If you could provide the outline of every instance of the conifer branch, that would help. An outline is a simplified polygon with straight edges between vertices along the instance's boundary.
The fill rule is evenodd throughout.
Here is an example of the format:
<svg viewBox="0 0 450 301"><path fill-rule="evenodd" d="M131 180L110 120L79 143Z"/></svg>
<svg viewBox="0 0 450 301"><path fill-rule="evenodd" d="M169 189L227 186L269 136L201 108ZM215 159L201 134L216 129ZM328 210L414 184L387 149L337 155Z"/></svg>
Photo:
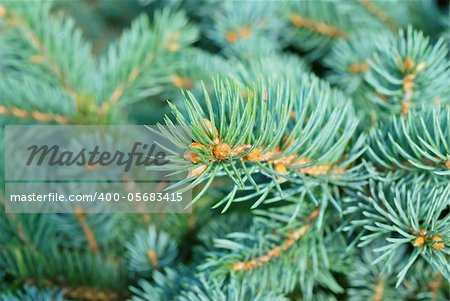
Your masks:
<svg viewBox="0 0 450 301"><path fill-rule="evenodd" d="M177 245L166 232L161 231L157 231L154 225L150 225L146 231L142 230L138 231L134 236L133 240L128 243L127 246L129 261L129 269L138 273L144 275L155 270L171 265L174 261L178 254L178 250Z"/></svg>
<svg viewBox="0 0 450 301"><path fill-rule="evenodd" d="M144 60L142 67L134 67L124 81L118 84L118 85L113 91L111 95L107 100L102 103L100 110L102 112L107 112L112 106L116 105L119 100L123 95L128 85L132 84L140 74L143 68L147 68L151 64L154 59L154 53L149 53Z"/></svg>
<svg viewBox="0 0 450 301"><path fill-rule="evenodd" d="M96 290L89 287L64 287L65 291L64 295L69 298L86 300L97 301L108 301L119 300L119 293L112 291Z"/></svg>
<svg viewBox="0 0 450 301"><path fill-rule="evenodd" d="M438 107L430 109L423 108L421 111L411 113L405 118L395 118L378 129L373 129L370 135L369 142L370 146L367 152L367 157L371 160L373 165L381 171L394 172L419 171L436 175L436 180L440 182L446 182L450 174L448 154L450 150L445 133L449 132L450 113L450 109Z"/></svg>
<svg viewBox="0 0 450 301"><path fill-rule="evenodd" d="M360 220L353 221L354 225L362 225L367 230L361 238L360 247L365 246L379 238L385 239L386 244L373 250L380 254L373 263L385 262L385 266L393 266L398 259L397 255L402 253L401 246L413 246L412 250L408 252L403 249L404 257L403 269L398 274L396 288L400 285L409 269L420 256L436 269L443 273L446 278L450 280L450 269L444 255L439 254L447 247L450 215L441 219L441 215L449 205L450 185L433 186L425 183L413 185L414 181L404 183L391 187L381 183L371 182L370 197L362 196L366 203L359 206L363 213ZM349 229L354 227L349 225Z"/></svg>
<svg viewBox="0 0 450 301"><path fill-rule="evenodd" d="M141 99L145 96L144 90L151 91L158 94L161 89L161 84L170 84L170 75L175 73L178 62L177 53L184 49L197 38L197 29L190 24L182 12L173 13L168 10L164 10L155 14L154 19L154 24L150 24L147 16L142 16L136 19L128 30L114 43L110 46L106 54L100 58L99 71L104 78L104 83L102 87L102 93L105 97L101 101L100 112L104 113L108 111L119 103L131 103ZM166 61L173 61L172 65L167 65Z"/></svg>
<svg viewBox="0 0 450 301"><path fill-rule="evenodd" d="M55 122L59 124L69 124L69 118L65 116L43 112L35 111L29 111L19 108L10 107L6 107L0 104L0 115L11 115L18 118L25 119L30 119L45 123L50 123Z"/></svg>
<svg viewBox="0 0 450 301"><path fill-rule="evenodd" d="M371 13L375 16L382 22L386 24L391 30L396 31L398 30L398 26L396 22L389 17L385 11L384 11L379 7L371 0L360 0L360 3Z"/></svg>
<svg viewBox="0 0 450 301"><path fill-rule="evenodd" d="M0 263L0 301L84 299L89 300L129 300L224 301L232 300L285 301L286 297L308 301L417 299L444 300L448 293L450 241L449 188L450 166L450 102L448 45L439 9L432 1L390 1L387 5L377 0L350 2L300 0L296 2L265 2L207 1L200 7L193 1L147 3L141 0L131 6L117 2L93 11L89 2L68 3L4 1L0 5L0 120L4 125L12 122L50 124L94 124L159 123L157 131L177 149L165 148L170 154L170 163L160 169L171 174L187 174L183 181L150 185L153 192L198 190L191 203L195 214L114 215L106 214L87 215L79 206L72 213L14 215L0 214ZM132 178L123 176L125 194L140 191ZM118 32L123 32L117 40L107 45ZM172 111L170 117L160 118L162 114ZM87 166L86 171L93 171L97 166ZM167 107L162 99L171 99Z"/></svg>
<svg viewBox="0 0 450 301"><path fill-rule="evenodd" d="M436 271L436 275L429 284L430 292L431 290L432 300L438 300L439 296L439 292L438 292L442 284L443 276L442 278L442 273L441 273L438 271Z"/></svg>
<svg viewBox="0 0 450 301"><path fill-rule="evenodd" d="M290 17L290 22L296 27L302 28L300 27L306 28L324 35L329 36L335 38L347 38L347 33L342 30L327 24L321 22L317 22L311 19L302 16L298 14L292 14Z"/></svg>
<svg viewBox="0 0 450 301"><path fill-rule="evenodd" d="M358 167L352 164L361 153L362 143L357 143L355 149L346 149L345 145L349 141L351 132L356 130L357 118L344 121L344 115L353 116L347 104L328 112L320 110L312 102L316 96L318 102L331 100L332 91L319 97L318 82L303 76L303 81L312 83L310 89L301 91L299 99L291 93L278 87L268 86L257 89L253 88L243 95L239 86L226 82L216 82L216 91L224 91L211 96L204 90L204 99L209 112L203 112L202 104L188 91L186 104L189 119L185 118L178 109L172 106L175 117L179 123L193 128L193 142L181 141L176 135L166 132L178 147L187 148L183 158L186 163L182 166L167 167L174 170L189 170L188 181L192 181L186 189L191 188L203 182L209 177L207 184L192 202L194 203L211 184L213 177L222 175L222 169L236 184L236 189L246 190L246 182L252 183L262 198L254 206L267 199L269 185L278 185L285 182L301 183L308 182L309 177L323 178L325 182L334 181L338 182L345 178L343 173L357 173ZM272 184L259 186L254 183L253 176L261 172L269 173L273 180ZM270 115L267 111L269 105L277 103L284 93L288 100L283 102L281 112ZM226 208L233 202L236 191L229 196ZM231 173L228 168L235 168L236 163L242 166ZM323 138L328 132L332 135L329 140ZM309 119L305 115L308 110L312 112ZM292 113L298 117L291 120ZM173 122L166 118L168 125ZM244 128L243 134L236 135ZM288 125L293 131L287 131ZM323 131L318 131L320 125ZM299 136L303 128L303 135ZM317 150L313 155L313 149ZM329 115L328 119L323 117Z"/></svg>
<svg viewBox="0 0 450 301"><path fill-rule="evenodd" d="M92 252L97 253L99 252L99 247L93 231L92 230L86 220L86 215L84 211L81 207L79 207L79 206L75 208L75 214L76 218L84 233L88 243L89 247L90 248Z"/></svg>
<svg viewBox="0 0 450 301"><path fill-rule="evenodd" d="M35 249L35 246L33 246L30 240L27 235L26 235L23 227L19 220L17 218L16 214L12 213L9 213L7 216L12 220L15 225L16 231L17 229L17 234L20 239L24 244L24 245L33 248L31 249Z"/></svg>
<svg viewBox="0 0 450 301"><path fill-rule="evenodd" d="M348 70L350 73L355 74L360 73L364 73L368 71L370 67L367 62L363 62L356 62L349 65Z"/></svg>
<svg viewBox="0 0 450 301"><path fill-rule="evenodd" d="M384 299L385 280L383 276L384 275L380 275L376 284L374 288L374 292L373 301L383 301Z"/></svg>
<svg viewBox="0 0 450 301"><path fill-rule="evenodd" d="M288 239L280 246L276 246L266 253L255 258L244 261L236 262L231 265L231 270L235 272L246 271L255 269L261 266L266 262L268 262L282 255L284 251L288 250L290 248L304 236L311 227L314 221L319 215L321 209L315 209L309 216L305 225L298 229L288 234Z"/></svg>
<svg viewBox="0 0 450 301"><path fill-rule="evenodd" d="M449 92L441 83L448 81L450 73L450 64L447 58L448 50L442 40L432 45L429 38L425 37L423 33L413 30L411 26L406 31L400 30L398 36L390 39L388 48L380 46L372 55L369 61L370 70L365 74L365 80L369 87L375 91L371 99L385 115L395 114L405 116L413 108L417 108L425 104L433 103L436 98L442 99L444 103L449 101Z"/></svg>
<svg viewBox="0 0 450 301"><path fill-rule="evenodd" d="M83 63L89 63L90 55L89 51L90 46L82 44L80 40L80 33L75 30L73 20L69 19L62 21L49 15L50 5L47 3L36 4L39 6L32 8L28 7L23 3L14 3L7 12L6 17L11 30L18 29L17 33L22 33L21 38L27 41L32 48L36 53L32 55L28 58L30 62L37 64L45 64L60 83L62 90L63 88L75 103L82 93L78 88L84 84L80 81L78 70L71 70L71 66L62 60L60 55L68 54L72 51L79 50L78 54L82 59L86 59ZM74 43L71 47L80 47L75 49L66 49L64 45L59 41L53 44L49 44L51 37L59 39L59 34L53 26L59 26L63 28L64 34L71 35L65 39L71 39ZM49 18L48 23L35 24L37 17L42 17ZM78 59L71 57L71 59Z"/></svg>

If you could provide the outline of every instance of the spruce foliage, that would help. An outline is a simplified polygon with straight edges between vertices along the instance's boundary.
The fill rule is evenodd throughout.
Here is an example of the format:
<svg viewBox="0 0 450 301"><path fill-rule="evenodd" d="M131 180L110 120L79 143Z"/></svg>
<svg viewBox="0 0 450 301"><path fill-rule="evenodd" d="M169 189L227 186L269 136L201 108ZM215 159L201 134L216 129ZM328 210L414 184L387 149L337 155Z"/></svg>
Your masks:
<svg viewBox="0 0 450 301"><path fill-rule="evenodd" d="M170 172L187 174L186 178L172 186L193 189L192 214L87 214L81 211L64 214L5 214L1 197L0 228L0 301L33 300L169 300L188 301L226 300L448 300L450 265L450 78L448 5L439 1L414 0L308 1L228 1L224 0L174 1L143 0L129 1L0 1L0 121L2 126L12 124L177 124L189 127L193 134L188 138L160 126L160 133L186 152L173 159L178 163Z"/></svg>

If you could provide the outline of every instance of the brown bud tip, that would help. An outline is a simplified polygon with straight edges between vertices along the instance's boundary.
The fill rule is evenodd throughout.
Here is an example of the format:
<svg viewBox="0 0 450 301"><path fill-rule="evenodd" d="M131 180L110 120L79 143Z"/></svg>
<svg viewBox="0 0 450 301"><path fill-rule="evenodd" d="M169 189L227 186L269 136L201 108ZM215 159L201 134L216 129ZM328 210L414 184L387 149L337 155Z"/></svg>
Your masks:
<svg viewBox="0 0 450 301"><path fill-rule="evenodd" d="M318 217L320 213L320 209L314 209L316 210L312 211L309 217L310 219L314 219Z"/></svg>
<svg viewBox="0 0 450 301"><path fill-rule="evenodd" d="M85 215L86 215L84 211L80 206L76 206L74 209L74 212L77 218L80 219L84 219Z"/></svg>
<svg viewBox="0 0 450 301"><path fill-rule="evenodd" d="M190 161L195 164L199 163L201 162L201 158L196 154L190 150L186 150L183 156L186 160ZM190 144L190 147L197 149L201 149L205 147L204 145L198 142L194 142Z"/></svg>
<svg viewBox="0 0 450 301"><path fill-rule="evenodd" d="M431 240L434 244L432 246L433 249L436 250L440 250L444 248L445 246L444 242L442 237L438 235L436 235L431 237Z"/></svg>
<svg viewBox="0 0 450 301"><path fill-rule="evenodd" d="M176 74L175 74L171 76L172 83L173 85L178 88L185 88L183 89L191 88L194 86L194 82L193 80L189 78L185 78L181 77Z"/></svg>
<svg viewBox="0 0 450 301"><path fill-rule="evenodd" d="M245 269L245 263L243 262L238 262L231 265L231 270L234 271L241 271Z"/></svg>
<svg viewBox="0 0 450 301"><path fill-rule="evenodd" d="M195 164L199 163L201 162L201 158L193 152L189 150L188 150L184 153L183 157L187 160Z"/></svg>
<svg viewBox="0 0 450 301"><path fill-rule="evenodd" d="M440 104L442 99L441 98L440 96L435 96L437 97L433 98L432 102L435 104Z"/></svg>
<svg viewBox="0 0 450 301"><path fill-rule="evenodd" d="M255 162L259 161L259 160L261 156L261 152L259 148L254 148L252 151L245 156L245 160L249 161L250 162Z"/></svg>
<svg viewBox="0 0 450 301"><path fill-rule="evenodd" d="M89 171L93 171L97 169L99 167L98 164L87 164L85 167L86 170Z"/></svg>
<svg viewBox="0 0 450 301"><path fill-rule="evenodd" d="M5 17L7 13L6 8L2 5L0 5L0 17Z"/></svg>
<svg viewBox="0 0 450 301"><path fill-rule="evenodd" d="M237 146L232 150L231 155L232 156L237 156L248 150L251 146L250 144L244 144L246 145L241 145Z"/></svg>
<svg viewBox="0 0 450 301"><path fill-rule="evenodd" d="M409 74L405 76L404 81L405 83L405 81L408 82L413 82L415 80L416 76L416 74L414 73L410 74Z"/></svg>
<svg viewBox="0 0 450 301"><path fill-rule="evenodd" d="M197 177L203 174L207 168L209 166L205 165L201 165L195 168L190 171L189 170L188 178Z"/></svg>
<svg viewBox="0 0 450 301"><path fill-rule="evenodd" d="M175 52L179 50L180 49L180 45L178 43L172 42L173 43L169 43L167 46L167 49L170 51Z"/></svg>
<svg viewBox="0 0 450 301"><path fill-rule="evenodd" d="M282 174L286 174L287 170L285 165L281 163L276 163L274 169L276 172Z"/></svg>
<svg viewBox="0 0 450 301"><path fill-rule="evenodd" d="M426 63L422 61L423 62L421 62L417 65L416 72L420 72L424 70L426 66Z"/></svg>
<svg viewBox="0 0 450 301"><path fill-rule="evenodd" d="M412 91L414 88L414 82L411 80L405 78L405 81L403 83L403 90L406 91Z"/></svg>
<svg viewBox="0 0 450 301"><path fill-rule="evenodd" d="M295 140L291 137L288 142L288 139L290 135L290 133L288 133L283 137L282 142L282 144L285 145L286 148L291 146Z"/></svg>
<svg viewBox="0 0 450 301"><path fill-rule="evenodd" d="M403 71L407 71L411 70L415 67L415 63L411 58L407 57L403 62Z"/></svg>
<svg viewBox="0 0 450 301"><path fill-rule="evenodd" d="M427 235L427 231L425 229L421 228L420 230L419 228L419 234L423 236Z"/></svg>
<svg viewBox="0 0 450 301"><path fill-rule="evenodd" d="M353 74L368 72L367 71L369 70L369 66L368 63L364 62L356 62L358 63L354 63L350 65L349 64L348 71Z"/></svg>
<svg viewBox="0 0 450 301"><path fill-rule="evenodd" d="M228 42L233 43L235 43L238 39L238 34L236 32L232 31L228 31L226 34L226 38Z"/></svg>
<svg viewBox="0 0 450 301"><path fill-rule="evenodd" d="M410 110L410 109L412 105L411 101L405 101L407 102L403 102L401 108L401 114L402 116L406 116Z"/></svg>
<svg viewBox="0 0 450 301"><path fill-rule="evenodd" d="M213 154L216 159L220 160L224 160L228 158L231 152L231 147L226 143L221 142L221 143L216 144L213 149Z"/></svg>
<svg viewBox="0 0 450 301"><path fill-rule="evenodd" d="M199 149L205 148L206 147L202 144L198 142L194 142L189 145L194 148Z"/></svg>
<svg viewBox="0 0 450 301"><path fill-rule="evenodd" d="M204 118L202 119L203 123L200 123L203 130L210 136L213 134L213 127L211 121L207 119ZM216 138L219 137L219 133L217 128L215 128L215 136Z"/></svg>
<svg viewBox="0 0 450 301"><path fill-rule="evenodd" d="M450 169L450 159L446 161L445 166L449 169Z"/></svg>
<svg viewBox="0 0 450 301"><path fill-rule="evenodd" d="M416 247L420 247L424 246L425 242L425 237L423 236L419 236L415 238L414 241L413 245Z"/></svg>
<svg viewBox="0 0 450 301"><path fill-rule="evenodd" d="M290 20L293 25L297 27L301 27L305 23L304 19L300 16L296 14L294 14L290 16Z"/></svg>
<svg viewBox="0 0 450 301"><path fill-rule="evenodd" d="M293 111L291 111L290 114L290 118L291 120L295 120L296 116L296 113Z"/></svg>
<svg viewBox="0 0 450 301"><path fill-rule="evenodd" d="M148 258L149 258L150 263L154 269L158 267L158 257L157 253L153 250L149 250L147 253Z"/></svg>
<svg viewBox="0 0 450 301"><path fill-rule="evenodd" d="M242 27L239 31L239 36L245 39L246 39L250 38L251 34L251 28L249 26L246 26Z"/></svg>

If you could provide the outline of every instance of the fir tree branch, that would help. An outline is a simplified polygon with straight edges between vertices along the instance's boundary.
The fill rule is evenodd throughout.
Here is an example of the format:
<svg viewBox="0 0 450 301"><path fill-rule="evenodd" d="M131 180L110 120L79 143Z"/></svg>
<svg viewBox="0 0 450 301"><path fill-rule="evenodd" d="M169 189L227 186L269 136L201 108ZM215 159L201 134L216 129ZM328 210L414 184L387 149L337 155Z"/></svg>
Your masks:
<svg viewBox="0 0 450 301"><path fill-rule="evenodd" d="M441 273L438 271L436 271L436 275L429 284L429 288L431 292L432 296L432 300L438 300L439 296L439 292L438 292L442 284L443 276L442 278L442 273Z"/></svg>
<svg viewBox="0 0 450 301"><path fill-rule="evenodd" d="M203 111L202 104L191 93L187 92L186 103L188 118L184 117L178 109L172 106L175 117L181 125L190 126L193 130L193 143L188 144L174 134L164 132L163 136L170 136L172 141L181 148L188 148L183 157L185 164L178 160L181 165L166 167L170 170L189 170L188 179L183 183L192 182L184 189L189 189L207 180L207 184L199 194L194 198L193 203L206 191L215 176L220 176L224 173L235 182L237 189L246 190L246 181L253 184L261 196L254 206L258 205L267 198L269 185L276 187L281 183L290 182L299 184L308 182L309 178L322 178L327 183L353 178L343 174L357 174L358 167L351 164L362 152L361 138L352 151L345 147L350 138L350 133L356 129L357 120L352 118L351 108L347 104L332 111L319 110L320 106L312 100L316 98L318 102L328 102L332 97L334 91L318 96L326 90L316 90L320 84L305 76L300 79L311 85L308 91L306 86L299 93L299 98L293 96L286 87L266 86L259 89L251 88L243 95L239 86L228 82L217 82L216 87L216 94L211 96L204 89L204 97L207 112ZM263 172L269 174L274 182L268 184L261 184L261 189L253 182L253 175ZM288 99L280 104L281 110L272 114L268 111L269 106L276 104L283 96ZM224 211L233 201L236 190L228 198ZM172 124L170 120L166 119L167 124ZM307 112L311 112L308 118L306 116ZM345 121L347 113L350 118ZM293 115L298 117L291 119Z"/></svg>
<svg viewBox="0 0 450 301"><path fill-rule="evenodd" d="M96 239L94 233L89 225L86 220L86 215L82 208L78 206L75 209L75 214L76 218L84 233L89 246L92 252L97 253L99 252L99 247Z"/></svg>
<svg viewBox="0 0 450 301"><path fill-rule="evenodd" d="M375 167L381 172L385 171L389 172L412 172L416 171L429 174L434 175L437 181L442 182L448 181L450 161L448 155L450 152L450 146L445 133L449 132L450 113L450 109L438 106L431 109L424 108L416 112L410 114L405 118L394 118L383 126L372 130L370 134L369 145L366 155Z"/></svg>
<svg viewBox="0 0 450 301"><path fill-rule="evenodd" d="M314 209L309 216L305 225L298 229L293 232L289 233L288 240L283 243L281 247L277 246L272 249L266 253L255 258L244 261L237 262L232 264L230 269L235 272L246 271L255 269L261 266L266 262L270 261L282 255L282 253L290 248L297 242L302 238L311 227L314 221L319 215L321 209Z"/></svg>
<svg viewBox="0 0 450 301"><path fill-rule="evenodd" d="M372 114L377 109L371 103L367 95L370 89L364 81L364 77L370 69L369 60L376 49L376 45L380 44L384 45L389 42L390 32L378 31L373 30L369 33L364 30L358 30L351 33L348 38L344 40L340 40L333 44L328 55L324 58L323 63L332 71L327 75L327 79L331 82L338 85L342 89L353 96L353 101L357 112L363 112L363 120L367 119L367 115ZM370 39L366 38L371 35Z"/></svg>
<svg viewBox="0 0 450 301"><path fill-rule="evenodd" d="M367 62L363 61L359 62L356 62L349 65L348 70L350 73L355 74L360 73L364 73L368 71L370 67Z"/></svg>
<svg viewBox="0 0 450 301"><path fill-rule="evenodd" d="M74 104L69 96L61 89L49 86L35 78L27 75L19 75L14 73L3 76L0 86L0 92L2 95L2 105L0 105L0 116L8 117L33 120L45 123L50 123L67 124L71 122L76 109Z"/></svg>
<svg viewBox="0 0 450 301"><path fill-rule="evenodd" d="M207 1L202 8L190 1L155 3L141 0L127 8L107 3L94 13L75 19L87 30L83 33L75 28L75 20L57 15L59 8L46 1L31 5L22 1L7 1L0 5L0 119L3 124L14 122L113 124L159 122L160 99L169 99L174 119L165 118L159 132L185 154L168 149L172 164L160 168L172 174L188 174L181 182L151 186L156 191L174 188L184 191L202 185L191 203L196 203L194 215L88 215L80 208L66 214L0 216L0 278L0 291L12 291L27 282L56 290L26 289L15 294L0 293L0 301L62 300L64 290L68 298L92 300L132 300L220 301L239 300L269 301L291 299L326 301L407 300L416 299L445 300L448 294L450 230L449 206L450 148L450 102L448 44L436 38L441 35L440 14L431 1L392 1L362 0L358 2L316 1L272 2L259 5L229 1ZM132 24L96 61L91 54L91 46L82 39L99 25L110 25L112 18L117 27ZM312 69L343 90L344 94L308 72ZM189 138L171 127L178 123L192 132ZM125 192L136 192L134 181L125 177ZM90 3L78 2L77 13L91 11ZM413 25L395 36L391 30ZM198 33L196 22L204 34L196 45ZM65 2L62 14L73 10ZM97 35L110 36L99 27ZM316 65L305 62L325 58ZM135 19L139 9L146 13Z"/></svg>
<svg viewBox="0 0 450 301"><path fill-rule="evenodd" d="M347 38L347 33L342 30L327 24L321 22L317 22L311 19L302 16L298 14L292 14L290 17L290 21L295 27L302 28L306 28L313 31L317 32L323 35L329 36L335 38Z"/></svg>
<svg viewBox="0 0 450 301"><path fill-rule="evenodd" d="M373 250L381 255L374 262L375 264L384 261L386 267L391 267L401 265L402 269L398 274L396 288L402 283L408 271L421 256L434 268L443 273L446 278L450 280L450 268L444 257L448 256L444 250L447 246L450 232L449 216L440 217L449 205L450 185L436 186L419 182L415 183L414 178L412 180L389 187L386 184L371 182L371 197L361 196L367 203L359 205L362 215L360 219L352 221L354 225L362 225L366 231L362 237L358 246L363 247L379 238L385 240L385 244ZM404 250L406 246L410 246L410 251ZM405 254L399 258L401 253Z"/></svg>
<svg viewBox="0 0 450 301"><path fill-rule="evenodd" d="M373 301L383 301L384 299L385 281L384 276L382 275L380 275L375 286L374 291Z"/></svg>
<svg viewBox="0 0 450 301"><path fill-rule="evenodd" d="M396 31L398 30L398 26L396 22L389 17L385 11L384 11L379 7L371 0L360 0L360 3L371 13L375 16L382 22L386 24L391 30Z"/></svg>
<svg viewBox="0 0 450 301"><path fill-rule="evenodd" d="M178 53L185 48L197 38L197 29L190 24L182 12L173 13L167 9L156 13L154 17L154 23L150 24L147 16L142 15L133 22L130 29L123 33L119 40L111 45L105 55L100 58L99 71L104 80L100 94L104 97L101 101L100 112L104 113L108 111L119 103L131 103L143 98L148 92L153 95L162 91L162 85L170 83L170 75L174 73L179 62ZM167 61L173 62L168 66Z"/></svg>
<svg viewBox="0 0 450 301"><path fill-rule="evenodd" d="M11 115L18 118L25 119L30 119L45 123L50 123L55 122L59 124L69 124L69 118L65 116L43 112L35 111L29 111L19 108L7 107L0 105L0 115Z"/></svg>
<svg viewBox="0 0 450 301"><path fill-rule="evenodd" d="M50 16L51 3L39 3L38 7L30 8L24 3L13 3L7 13L6 17L11 28L9 29L16 29L21 33L20 38L25 39L34 50L37 53L29 57L30 62L45 65L59 81L62 87L76 104L80 96L80 93L89 91L81 91L81 88L87 88L86 81L86 74L82 78L80 66L73 66L78 63L86 65L89 69L93 64L90 54L90 44L84 44L81 40L81 33L74 28L74 22L70 19L60 20L56 17ZM61 33L57 30L62 30L67 37L62 42ZM63 61L70 57L70 63ZM41 18L46 19L45 21L39 19ZM86 68L82 71L87 72Z"/></svg>
<svg viewBox="0 0 450 301"><path fill-rule="evenodd" d="M88 287L83 287L64 287L65 292L64 295L69 298L73 298L74 300L83 299L81 300L104 301L109 301L120 300L126 296L122 296L116 292L112 291L98 290Z"/></svg>
<svg viewBox="0 0 450 301"><path fill-rule="evenodd" d="M31 249L35 249L35 248L34 244L33 246L30 240L25 233L24 229L22 225L15 214L14 213L10 213L6 216L9 217L11 219L14 224L17 231L17 234L20 239L24 244L25 246L29 246Z"/></svg>
<svg viewBox="0 0 450 301"><path fill-rule="evenodd" d="M375 91L371 99L384 113L405 115L409 112L411 107L419 107L423 104L429 104L441 99L444 103L449 101L449 90L441 84L449 80L450 72L450 64L447 58L448 50L442 39L433 45L428 37L410 27L406 31L400 30L398 36L389 42L389 47L378 47L369 60L370 69L365 75L365 81Z"/></svg>
<svg viewBox="0 0 450 301"><path fill-rule="evenodd" d="M171 265L175 260L178 254L178 248L177 244L166 232L162 231L158 232L154 226L150 225L147 230L139 230L134 236L133 240L128 243L127 246L129 261L129 269L143 275L148 274L153 271Z"/></svg>
<svg viewBox="0 0 450 301"><path fill-rule="evenodd" d="M42 42L38 37L36 33L26 24L25 20L21 19L15 15L11 12L10 14L12 19L12 23L22 26L25 35L29 40L32 46L35 48L38 53L36 56L30 58L30 61L35 63L38 62L46 63L52 71L59 79L65 91L71 96L74 101L78 98L77 93L73 87L69 84L64 74L61 69L58 65L46 51Z"/></svg>

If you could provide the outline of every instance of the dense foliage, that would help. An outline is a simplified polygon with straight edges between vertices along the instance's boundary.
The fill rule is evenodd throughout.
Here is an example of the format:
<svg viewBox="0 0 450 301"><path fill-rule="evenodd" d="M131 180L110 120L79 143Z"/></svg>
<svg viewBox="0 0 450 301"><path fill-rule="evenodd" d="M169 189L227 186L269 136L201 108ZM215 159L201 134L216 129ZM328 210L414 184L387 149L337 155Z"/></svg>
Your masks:
<svg viewBox="0 0 450 301"><path fill-rule="evenodd" d="M235 1L213 0L189 1L4 1L0 1L0 124L183 124L192 130L191 141L182 140L176 132L163 133L185 150L176 169L189 175L182 183L194 191L193 214L88 214L78 211L71 214L12 214L0 213L0 301L27 300L192 300L448 300L450 275L450 111L449 8L444 1L415 0L307 1Z"/></svg>

